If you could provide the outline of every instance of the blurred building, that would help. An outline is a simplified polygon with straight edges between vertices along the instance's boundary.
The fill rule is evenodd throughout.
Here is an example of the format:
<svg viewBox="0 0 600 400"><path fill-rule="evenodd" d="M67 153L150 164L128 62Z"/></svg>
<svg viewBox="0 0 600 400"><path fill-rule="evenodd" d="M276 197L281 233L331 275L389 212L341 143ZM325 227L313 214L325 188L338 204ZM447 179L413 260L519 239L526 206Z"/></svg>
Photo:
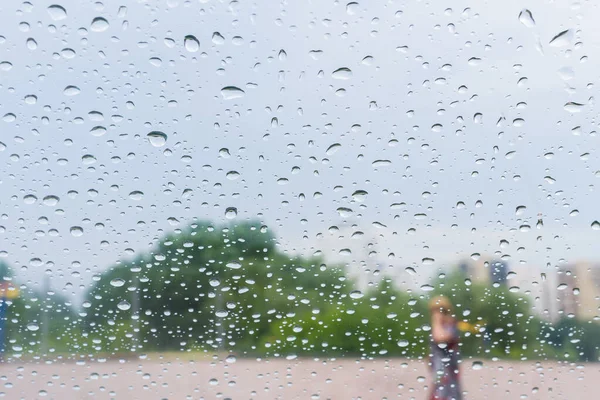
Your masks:
<svg viewBox="0 0 600 400"><path fill-rule="evenodd" d="M507 263L501 260L487 259L482 257L475 261L468 261L464 260L460 262L458 267L462 274L469 278L473 282L477 283L490 284L495 283L503 285L508 285L508 278L509 268Z"/></svg>
<svg viewBox="0 0 600 400"><path fill-rule="evenodd" d="M556 302L556 317L560 318L564 316L574 317L583 320L600 320L600 265L582 262L558 267L556 275L555 300Z"/></svg>

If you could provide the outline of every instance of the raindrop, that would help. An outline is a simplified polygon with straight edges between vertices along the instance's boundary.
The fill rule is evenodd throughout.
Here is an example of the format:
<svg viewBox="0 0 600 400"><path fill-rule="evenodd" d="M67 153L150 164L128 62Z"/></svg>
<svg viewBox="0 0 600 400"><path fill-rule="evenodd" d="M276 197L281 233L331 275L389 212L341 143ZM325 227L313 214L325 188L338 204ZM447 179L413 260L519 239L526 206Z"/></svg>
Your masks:
<svg viewBox="0 0 600 400"><path fill-rule="evenodd" d="M472 369L475 370L479 370L483 369L483 363L480 361L474 361L472 364Z"/></svg>
<svg viewBox="0 0 600 400"><path fill-rule="evenodd" d="M184 45L185 49L189 52L196 52L199 50L200 44L198 40L195 36L191 35L186 35L184 39Z"/></svg>
<svg viewBox="0 0 600 400"><path fill-rule="evenodd" d="M596 220L592 222L591 227L594 230L600 230L600 222Z"/></svg>
<svg viewBox="0 0 600 400"><path fill-rule="evenodd" d="M3 116L3 121L6 122L14 122L16 119L16 115L12 113L8 113Z"/></svg>
<svg viewBox="0 0 600 400"><path fill-rule="evenodd" d="M240 177L240 173L236 171L228 171L226 175L227 179L231 180L235 180L239 178Z"/></svg>
<svg viewBox="0 0 600 400"><path fill-rule="evenodd" d="M234 219L237 215L237 208L233 207L227 207L225 213L225 217L228 219Z"/></svg>
<svg viewBox="0 0 600 400"><path fill-rule="evenodd" d="M47 7L47 11L52 19L56 21L63 20L63 19L67 18L67 14L66 9L59 5L54 4L56 5L51 5Z"/></svg>
<svg viewBox="0 0 600 400"><path fill-rule="evenodd" d="M129 193L129 198L133 200L138 201L142 200L144 193L140 191L133 191Z"/></svg>
<svg viewBox="0 0 600 400"><path fill-rule="evenodd" d="M581 112L584 105L579 103L573 102L569 102L564 105L564 110L570 113L576 113Z"/></svg>
<svg viewBox="0 0 600 400"><path fill-rule="evenodd" d="M27 329L30 331L38 331L39 329L39 325L36 323L28 323L27 325Z"/></svg>
<svg viewBox="0 0 600 400"><path fill-rule="evenodd" d="M60 201L59 197L52 195L48 195L43 198L43 204L47 206L56 206L59 202Z"/></svg>
<svg viewBox="0 0 600 400"><path fill-rule="evenodd" d="M361 203L365 200L368 194L368 192L364 190L356 190L352 195L353 200Z"/></svg>
<svg viewBox="0 0 600 400"><path fill-rule="evenodd" d="M63 94L67 96L74 96L79 94L80 93L80 89L78 87L69 85L71 86L68 86L64 88Z"/></svg>
<svg viewBox="0 0 600 400"><path fill-rule="evenodd" d="M334 154L341 148L341 144L337 143L335 143L328 147L327 151L326 149L326 153L329 157L330 156Z"/></svg>
<svg viewBox="0 0 600 400"><path fill-rule="evenodd" d="M61 56L66 59L71 59L75 57L76 53L73 49L69 48L65 48L61 50Z"/></svg>
<svg viewBox="0 0 600 400"><path fill-rule="evenodd" d="M403 339L399 341L398 340L397 345L400 347L405 347L409 346L409 341L405 339Z"/></svg>
<svg viewBox="0 0 600 400"><path fill-rule="evenodd" d="M25 103L29 105L33 105L37 103L37 96L33 95L26 95L24 98Z"/></svg>
<svg viewBox="0 0 600 400"><path fill-rule="evenodd" d="M148 140L152 146L157 147L161 147L165 145L167 140L167 136L165 133L158 131L153 131L147 134L147 136Z"/></svg>
<svg viewBox="0 0 600 400"><path fill-rule="evenodd" d="M433 286L428 284L423 284L425 285L421 285L420 288L422 290L425 292L429 292L434 290L434 288Z"/></svg>
<svg viewBox="0 0 600 400"><path fill-rule="evenodd" d="M90 130L90 134L93 136L98 137L102 136L106 133L107 129L103 126L95 126Z"/></svg>
<svg viewBox="0 0 600 400"><path fill-rule="evenodd" d="M530 10L526 9L523 9L520 13L518 18L521 23L525 26L529 28L535 27L535 21L532 14Z"/></svg>
<svg viewBox="0 0 600 400"><path fill-rule="evenodd" d="M372 162L372 166L375 167L385 167L390 165L393 163L389 160L376 160Z"/></svg>
<svg viewBox="0 0 600 400"><path fill-rule="evenodd" d="M238 261L234 261L226 264L226 267L232 269L236 270L241 268L242 267L241 263L237 262Z"/></svg>
<svg viewBox="0 0 600 400"><path fill-rule="evenodd" d="M153 57L149 59L150 64L156 67L160 67L162 63L162 60L160 58L156 57Z"/></svg>
<svg viewBox="0 0 600 400"><path fill-rule="evenodd" d="M342 80L347 80L351 78L352 76L352 72L349 68L343 67L332 72L332 78Z"/></svg>
<svg viewBox="0 0 600 400"><path fill-rule="evenodd" d="M233 355L228 355L225 360L226 362L232 364L230 363L235 363L237 360L237 358Z"/></svg>
<svg viewBox="0 0 600 400"><path fill-rule="evenodd" d="M574 34L572 30L568 28L568 30L563 31L558 34L552 38L552 39L549 43L550 46L557 47L562 47L570 44L574 38Z"/></svg>
<svg viewBox="0 0 600 400"><path fill-rule="evenodd" d="M557 290L561 291L566 289L569 286L565 283L562 283L557 286Z"/></svg>
<svg viewBox="0 0 600 400"><path fill-rule="evenodd" d="M26 42L26 45L29 50L33 50L37 49L37 42L32 38L28 38Z"/></svg>
<svg viewBox="0 0 600 400"><path fill-rule="evenodd" d="M359 3L355 2L351 2L346 5L346 11L348 15L355 15L359 10Z"/></svg>
<svg viewBox="0 0 600 400"><path fill-rule="evenodd" d="M131 308L131 304L128 302L124 300L117 304L117 308L124 311L128 310Z"/></svg>
<svg viewBox="0 0 600 400"><path fill-rule="evenodd" d="M75 237L79 237L83 235L83 228L82 228L78 226L72 226L70 229L70 231L71 235Z"/></svg>
<svg viewBox="0 0 600 400"><path fill-rule="evenodd" d="M354 290L348 295L353 299L359 299L363 297L365 295L359 290Z"/></svg>
<svg viewBox="0 0 600 400"><path fill-rule="evenodd" d="M244 97L245 93L243 90L237 87L233 86L227 86L221 89L221 94L224 99L227 100L235 99Z"/></svg>
<svg viewBox="0 0 600 400"><path fill-rule="evenodd" d="M96 32L101 32L105 31L109 28L109 24L107 20L101 17L97 17L93 19L90 27L91 31Z"/></svg>
<svg viewBox="0 0 600 400"><path fill-rule="evenodd" d="M120 287L124 286L125 282L123 279L119 278L115 278L110 281L110 285L114 287Z"/></svg>
<svg viewBox="0 0 600 400"><path fill-rule="evenodd" d="M214 32L212 36L212 42L215 44L219 45L223 44L225 40L223 36L218 32Z"/></svg>
<svg viewBox="0 0 600 400"><path fill-rule="evenodd" d="M2 61L4 62L0 62L0 70L5 72L11 70L13 66L12 63L11 63L7 61Z"/></svg>
<svg viewBox="0 0 600 400"><path fill-rule="evenodd" d="M33 204L37 201L37 197L33 195L30 194L23 197L23 199L24 203L29 205Z"/></svg>

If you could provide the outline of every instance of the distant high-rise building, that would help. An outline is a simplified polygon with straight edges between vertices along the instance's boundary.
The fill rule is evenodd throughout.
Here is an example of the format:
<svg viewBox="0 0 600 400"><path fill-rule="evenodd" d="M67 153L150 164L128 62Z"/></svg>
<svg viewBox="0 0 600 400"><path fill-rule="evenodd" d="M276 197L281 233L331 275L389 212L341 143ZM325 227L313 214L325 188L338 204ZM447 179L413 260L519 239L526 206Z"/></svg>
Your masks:
<svg viewBox="0 0 600 400"><path fill-rule="evenodd" d="M506 262L499 260L494 260L489 263L490 282L494 283L498 283L503 285L507 285L508 273L508 266Z"/></svg>
<svg viewBox="0 0 600 400"><path fill-rule="evenodd" d="M570 265L560 266L557 272L556 298L557 306L557 317L566 316L573 317L583 320L600 320L600 265L594 265L587 263L577 263Z"/></svg>

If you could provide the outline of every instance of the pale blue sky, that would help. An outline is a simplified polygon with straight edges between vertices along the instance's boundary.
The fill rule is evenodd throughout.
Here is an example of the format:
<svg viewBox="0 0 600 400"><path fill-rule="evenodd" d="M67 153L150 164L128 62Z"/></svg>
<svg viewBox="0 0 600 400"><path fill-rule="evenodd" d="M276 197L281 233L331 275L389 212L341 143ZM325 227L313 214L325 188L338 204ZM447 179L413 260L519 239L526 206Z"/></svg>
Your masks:
<svg viewBox="0 0 600 400"><path fill-rule="evenodd" d="M119 12L122 2L61 1L67 18L54 20L42 2L1 4L1 59L13 64L0 69L0 115L13 113L0 123L0 204L2 208L0 252L26 277L36 283L44 270L51 267L57 289L71 281L70 293L120 258L127 257L127 249L146 251L161 233L183 226L197 217L223 222L226 207L237 207L238 219L259 218L275 230L284 249L309 255L320 250L331 260L338 260L337 248L363 248L365 243L327 230L333 225L350 224L379 242L375 259L399 271L415 264L422 280L442 264L474 253L508 255L514 269L596 257L600 231L591 230L591 222L599 219L597 185L600 179L595 99L598 70L598 7L583 3L578 9L565 2L528 2L536 27L527 27L518 20L524 2L453 3L452 8L437 2L365 2L347 7L346 2L276 2L164 1L130 2ZM162 131L169 137L163 147L153 147L146 138L150 131ZM552 37L572 28L572 40L559 47L549 46ZM231 85L245 90L245 96L224 100L220 90ZM201 45L195 53L184 48L185 35L194 35ZM564 109L567 102L584 104L576 114ZM90 28L95 17L105 18L110 25ZM369 192L361 203L351 196L357 189ZM56 206L44 205L44 196L59 196ZM354 250L348 261L356 264L365 256ZM72 226L83 227L83 235L76 237L69 232ZM339 78L331 73L341 67L352 70ZM80 93L66 96L65 87L76 86ZM339 207L352 209L352 216L339 216ZM537 215L542 214L544 228L536 230ZM26 195L35 195L38 201L27 205ZM421 265L424 258L436 259L432 265ZM520 216L514 212L522 204L527 208Z"/></svg>

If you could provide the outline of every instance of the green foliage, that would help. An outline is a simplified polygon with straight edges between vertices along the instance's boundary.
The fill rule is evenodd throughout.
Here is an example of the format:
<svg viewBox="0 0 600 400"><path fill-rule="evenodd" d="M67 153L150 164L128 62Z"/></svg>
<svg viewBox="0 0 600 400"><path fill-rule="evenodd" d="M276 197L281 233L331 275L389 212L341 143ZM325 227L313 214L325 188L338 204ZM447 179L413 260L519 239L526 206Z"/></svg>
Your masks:
<svg viewBox="0 0 600 400"><path fill-rule="evenodd" d="M528 347L535 343L538 332L537 321L530 313L530 306L527 299L516 293L512 293L505 285L487 285L480 283L473 283L458 270L444 278L438 279L434 286L436 295L443 295L449 298L455 307L455 314L458 320L467 322L473 325L478 324L483 325L484 331L477 333L466 334L462 339L462 353L466 356L486 354L490 356L520 358L529 354Z"/></svg>
<svg viewBox="0 0 600 400"><path fill-rule="evenodd" d="M406 357L423 356L428 348L428 332L423 329L425 306L423 302L415 299L393 287L389 280L383 279L379 286L368 291L361 297L357 294L343 297L340 302L325 309L305 313L297 318L284 320L272 325L271 329L261 345L265 355L320 355L333 354L369 357L381 355Z"/></svg>

